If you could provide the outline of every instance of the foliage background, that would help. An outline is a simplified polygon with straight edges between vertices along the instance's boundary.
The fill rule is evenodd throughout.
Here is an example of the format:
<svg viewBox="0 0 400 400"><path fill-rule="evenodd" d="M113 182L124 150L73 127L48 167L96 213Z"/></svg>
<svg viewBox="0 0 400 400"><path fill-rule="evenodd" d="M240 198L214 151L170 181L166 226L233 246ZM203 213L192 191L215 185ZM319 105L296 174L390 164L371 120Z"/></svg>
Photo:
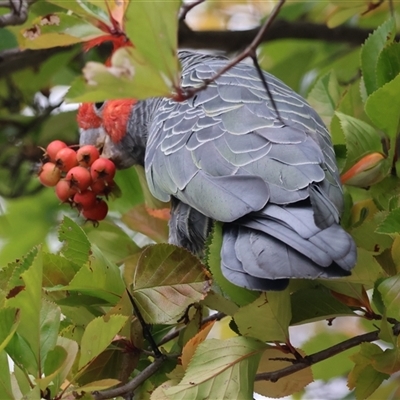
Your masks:
<svg viewBox="0 0 400 400"><path fill-rule="evenodd" d="M263 68L275 75L309 100L320 114L331 131L340 168L345 172L370 154L384 154L362 170L346 189L346 210L342 222L356 240L359 250L359 261L355 274L344 286L327 283L317 289L301 281L290 287L298 296L292 302L292 324L309 322L306 326L290 328L292 344L310 354L374 329L377 324L384 333L381 351L366 344L341 353L311 367L315 381L339 383L343 394L348 374L350 387L356 389L343 395L349 398L364 398L374 393L375 398L400 398L398 371L400 367L397 338L390 333L391 322L399 319L399 243L400 223L397 155L400 109L399 91L400 49L394 38L399 17L400 6L394 2L348 1L287 1L279 16L279 20L259 48L258 57ZM60 3L40 1L30 3L27 22L0 28L0 192L1 199L0 232L0 267L2 271L2 310L4 318L10 306L5 298L12 280L7 272L16 269L7 266L28 253L33 247L43 243L44 267L59 263L47 253L65 249L57 239L60 224L65 215L82 226L92 246L97 246L108 261L119 265L137 254L139 247L154 241L159 243L167 241L166 222L149 215L143 205L158 206L145 190L141 171L135 168L117 173L117 182L121 189L121 196L109 202L110 216L95 229L77 216L76 212L60 205L51 190L40 186L34 174L45 146L54 139L61 139L72 145L78 142L74 105L65 105L62 96L73 81L75 90L70 97L81 100L92 100L100 94L92 94L78 82L87 61L103 62L111 50L107 44L83 53L81 42L87 39L87 32L76 23L76 44L58 36L47 36L45 45L36 45L20 35L40 17L60 11ZM185 23L179 23L179 42L181 47L226 51L232 56L247 44L254 31L264 20L274 5L273 1L249 1L207 1L189 12ZM229 317L214 325L213 336L225 339L237 336L228 327ZM88 324L104 313L96 303L96 310L82 311L81 338ZM24 327L18 318L10 319L10 331L0 338L4 345L9 333ZM86 243L86 239L73 223L66 220L61 229L69 228ZM269 396L286 394L283 390L260 389ZM380 31L361 47L369 33L380 26ZM64 296L45 298L62 306ZM325 293L327 309L312 308L311 304L322 304ZM154 86L151 90L164 90L166 95L172 86ZM332 328L325 320L338 315L353 315L334 319ZM77 379L80 387L96 379L89 375L86 381ZM115 329L126 321L115 317ZM173 12L167 28L174 30ZM61 233L60 238L71 246L71 237L65 238ZM28 257L26 272L35 263ZM299 388L305 385L308 377L301 377ZM35 47L39 49L19 51L19 47ZM15 299L14 309L25 309ZM156 387L163 381L160 377L151 384ZM373 357L383 353L381 364ZM266 340L263 336L253 332L249 335ZM168 50L154 46L154 53ZM64 331L61 336L78 340ZM28 391L19 377L20 389ZM118 97L120 93L109 92L109 97ZM365 296L362 285L368 292L371 302ZM135 88L141 96L149 93ZM152 28L161 21L155 17ZM56 317L59 309L50 307ZM10 9L3 7L2 14L8 13ZM308 308L310 313L307 317L303 311ZM99 295L96 291L84 295ZM101 299L113 303L108 297Z"/></svg>

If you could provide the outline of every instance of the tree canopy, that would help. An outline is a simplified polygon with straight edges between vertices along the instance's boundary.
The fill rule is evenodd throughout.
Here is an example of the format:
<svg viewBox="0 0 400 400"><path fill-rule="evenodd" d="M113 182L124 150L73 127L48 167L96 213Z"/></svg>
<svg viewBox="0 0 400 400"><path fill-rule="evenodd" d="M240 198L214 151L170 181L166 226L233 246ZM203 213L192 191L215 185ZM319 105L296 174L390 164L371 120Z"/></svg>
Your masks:
<svg viewBox="0 0 400 400"><path fill-rule="evenodd" d="M400 5L392 1L331 1L317 2L197 1L191 4L178 1L10 0L0 2L0 350L0 399L56 399L133 397L139 399L252 399L254 392L273 398L294 394L303 396L313 379L327 384L334 380L349 388L345 398L398 398L400 361L400 186L398 161L400 114L400 50L396 25L400 16ZM141 167L118 171L115 180L117 187L108 198L109 215L98 224L89 223L72 208L59 202L51 189L42 187L37 177L46 146L56 138L74 147L79 141L76 114L77 103L124 98L142 99L157 96L182 97L177 48L224 52L234 60L256 53L261 67L278 77L308 100L325 122L331 134L345 192L345 210L340 224L353 236L358 248L358 262L350 277L332 280L293 280L285 291L260 293L233 286L220 272L221 224L216 224L208 241L205 258L201 260L185 250L168 244L167 205L150 196Z"/></svg>

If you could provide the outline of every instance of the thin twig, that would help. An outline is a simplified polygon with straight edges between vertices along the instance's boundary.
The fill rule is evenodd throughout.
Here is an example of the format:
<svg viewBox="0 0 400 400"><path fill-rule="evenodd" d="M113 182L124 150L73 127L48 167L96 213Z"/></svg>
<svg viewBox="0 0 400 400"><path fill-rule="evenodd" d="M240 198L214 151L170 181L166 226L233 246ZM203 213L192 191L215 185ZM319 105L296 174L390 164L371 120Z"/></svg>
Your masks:
<svg viewBox="0 0 400 400"><path fill-rule="evenodd" d="M119 387L102 391L91 392L95 400L101 400L113 398L119 396L123 396L124 394L131 393L136 389L146 380L156 373L163 363L166 357L162 357L156 358L152 364L151 364L138 374L137 376L127 383Z"/></svg>
<svg viewBox="0 0 400 400"><path fill-rule="evenodd" d="M200 4L204 2L206 0L198 0L191 3L186 3L182 5L179 16L179 21L181 21L185 20L186 16L188 13L190 11L195 7Z"/></svg>
<svg viewBox="0 0 400 400"><path fill-rule="evenodd" d="M156 358L159 358L163 356L154 340L154 339L151 333L148 325L144 320L137 305L128 289L126 289L127 292L132 305L134 309L135 314L141 324L144 338L148 341L153 352Z"/></svg>
<svg viewBox="0 0 400 400"><path fill-rule="evenodd" d="M179 335L185 327L186 326L183 327L175 330L171 332L170 332L163 337L158 344L158 346L161 346L166 343L174 339L179 336ZM206 317L201 321L201 325L203 325L208 322L213 321L218 321L225 317L227 315L221 312L217 312Z"/></svg>
<svg viewBox="0 0 400 400"><path fill-rule="evenodd" d="M379 339L379 330L371 332L354 337L337 344L333 346L305 357L301 359L289 366L276 371L268 372L257 374L255 380L258 381L264 380L268 381L275 382L284 377L306 368L321 361L325 360L333 356L358 345L364 342L372 342Z"/></svg>
<svg viewBox="0 0 400 400"><path fill-rule="evenodd" d="M177 97L181 101L190 98L195 94L200 91L204 90L209 84L213 82L225 73L230 69L241 61L250 56L254 53L258 46L260 44L265 33L274 21L280 10L286 0L280 0L278 4L274 8L268 18L263 25L256 36L247 48L241 53L231 61L222 69L212 77L209 79L205 80L203 84L199 87L186 90L185 93L179 93Z"/></svg>

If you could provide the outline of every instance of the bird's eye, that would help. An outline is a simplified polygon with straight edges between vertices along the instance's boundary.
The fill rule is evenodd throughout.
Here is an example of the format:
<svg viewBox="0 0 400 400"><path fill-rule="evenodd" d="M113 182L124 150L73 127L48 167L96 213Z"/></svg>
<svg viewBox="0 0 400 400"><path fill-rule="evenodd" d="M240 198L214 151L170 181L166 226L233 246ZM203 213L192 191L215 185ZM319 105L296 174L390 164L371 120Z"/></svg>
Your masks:
<svg viewBox="0 0 400 400"><path fill-rule="evenodd" d="M103 107L104 103L105 102L96 102L94 105L96 110L98 111Z"/></svg>

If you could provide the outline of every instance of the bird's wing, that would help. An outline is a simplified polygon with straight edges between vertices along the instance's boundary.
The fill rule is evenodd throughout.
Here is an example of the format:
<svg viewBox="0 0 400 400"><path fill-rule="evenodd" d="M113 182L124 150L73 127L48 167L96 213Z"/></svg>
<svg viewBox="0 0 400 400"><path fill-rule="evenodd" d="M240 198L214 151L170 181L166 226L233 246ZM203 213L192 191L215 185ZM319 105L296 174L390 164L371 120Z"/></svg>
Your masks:
<svg viewBox="0 0 400 400"><path fill-rule="evenodd" d="M225 222L230 222L252 212L260 210L269 202L281 205L291 204L309 198L312 204L316 223L322 228L338 221L342 205L342 193L329 134L318 116L304 100L281 82L269 74L265 76L284 124L279 119L254 67L240 63L192 98L183 102L177 102L167 99L160 101L156 114L150 126L145 163L147 179L152 193L161 200L167 201L171 195L196 209L208 217ZM200 56L188 66L183 55L182 87L196 87L219 71L226 64L225 60Z"/></svg>

